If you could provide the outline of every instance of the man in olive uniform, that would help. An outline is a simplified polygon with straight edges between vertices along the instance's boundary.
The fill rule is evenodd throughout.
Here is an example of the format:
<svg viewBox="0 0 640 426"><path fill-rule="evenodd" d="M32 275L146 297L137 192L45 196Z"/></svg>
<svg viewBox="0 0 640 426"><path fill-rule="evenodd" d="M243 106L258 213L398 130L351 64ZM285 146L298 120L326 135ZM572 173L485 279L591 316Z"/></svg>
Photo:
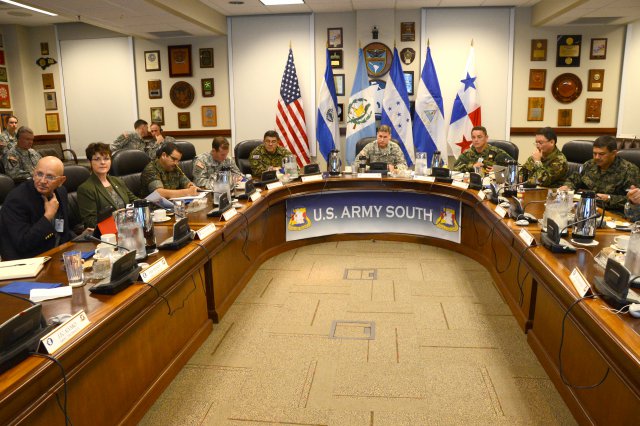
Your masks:
<svg viewBox="0 0 640 426"><path fill-rule="evenodd" d="M212 149L210 152L201 154L196 158L193 169L193 175L195 184L200 188L213 189L213 185L216 177L216 173L223 167L227 168L231 171L232 177L232 181L241 178L241 173L234 161L228 157L230 146L228 141L223 137L215 137L212 142Z"/></svg>
<svg viewBox="0 0 640 426"><path fill-rule="evenodd" d="M193 196L197 195L198 187L193 184L177 165L183 156L177 145L173 143L165 143L157 152L157 158L148 163L141 175L141 185L144 196L156 191L163 197L168 199L178 197Z"/></svg>
<svg viewBox="0 0 640 426"><path fill-rule="evenodd" d="M134 124L135 132L123 132L110 146L112 154L118 151L131 149L140 150L146 152L152 159L156 158L156 154L157 146L155 141L151 140L144 140L149 137L148 123L145 120L139 119Z"/></svg>
<svg viewBox="0 0 640 426"><path fill-rule="evenodd" d="M17 133L18 120L16 116L11 115L7 120L7 127L0 135L0 159L4 158L4 154L10 149L17 143L17 138L16 131Z"/></svg>
<svg viewBox="0 0 640 426"><path fill-rule="evenodd" d="M276 170L282 167L282 159L287 156L291 156L293 154L286 148L279 145L280 138L278 132L271 130L265 133L263 139L263 144L255 148L250 155L250 166L252 170L252 174L257 177L260 177L263 172L271 170Z"/></svg>
<svg viewBox="0 0 640 426"><path fill-rule="evenodd" d="M34 138L34 134L32 130L25 126L21 126L16 133L17 141L15 145L7 151L3 159L5 169L5 173L13 179L17 183L21 182L30 178L38 162L42 156L32 148Z"/></svg>
<svg viewBox="0 0 640 426"><path fill-rule="evenodd" d="M564 185L559 189L570 189L577 190L584 189L595 191L597 199L606 202L606 208L612 210L623 211L627 196L627 190L634 185L639 185L640 171L636 165L617 156L617 146L616 139L612 136L600 136L593 143L593 159L587 161L583 166L581 173L575 173L569 176Z"/></svg>
<svg viewBox="0 0 640 426"><path fill-rule="evenodd" d="M154 139L149 142L147 146L144 150L151 156L149 157L155 158L155 155L158 149L162 147L164 143L168 143L170 142L175 143L176 139L171 136L164 136L162 127L157 123L152 123L149 127L149 133Z"/></svg>
<svg viewBox="0 0 640 426"><path fill-rule="evenodd" d="M476 167L482 167L485 172L491 172L495 164L506 166L507 161L513 160L511 156L503 150L497 147L488 144L488 135L485 127L481 126L474 126L471 132L472 141L472 146L466 151L459 156L452 170L464 172L474 172Z"/></svg>
<svg viewBox="0 0 640 426"><path fill-rule="evenodd" d="M565 155L556 147L557 137L554 131L549 127L544 127L536 132L535 143L536 147L531 155L520 169L520 174L526 177L528 184L537 184L544 187L557 188L563 184L568 171L568 165Z"/></svg>
<svg viewBox="0 0 640 426"><path fill-rule="evenodd" d="M407 164L403 153L400 147L397 143L391 141L391 128L387 125L382 125L378 128L376 141L373 141L366 145L356 156L356 158L363 156L367 157L367 163L380 162L387 163L389 171L394 171L395 169L402 170L407 169Z"/></svg>

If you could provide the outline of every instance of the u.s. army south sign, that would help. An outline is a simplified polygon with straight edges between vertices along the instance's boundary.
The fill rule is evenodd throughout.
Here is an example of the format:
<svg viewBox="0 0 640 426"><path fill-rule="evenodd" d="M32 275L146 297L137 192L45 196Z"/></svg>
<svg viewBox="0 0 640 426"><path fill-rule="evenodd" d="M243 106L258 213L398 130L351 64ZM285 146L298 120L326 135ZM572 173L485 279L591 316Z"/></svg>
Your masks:
<svg viewBox="0 0 640 426"><path fill-rule="evenodd" d="M350 191L348 192L327 192L319 194L295 197L287 200L286 217L286 237L287 241L337 234L354 233L398 233L434 237L460 243L461 201L437 195L390 191Z"/></svg>

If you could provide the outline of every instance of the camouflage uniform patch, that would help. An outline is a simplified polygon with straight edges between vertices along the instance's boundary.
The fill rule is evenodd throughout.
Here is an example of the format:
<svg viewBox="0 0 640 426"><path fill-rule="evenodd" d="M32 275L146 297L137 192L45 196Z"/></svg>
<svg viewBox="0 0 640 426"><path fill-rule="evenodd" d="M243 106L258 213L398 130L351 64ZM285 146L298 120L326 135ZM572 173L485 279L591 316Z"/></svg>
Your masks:
<svg viewBox="0 0 640 426"><path fill-rule="evenodd" d="M5 173L16 181L26 180L32 177L34 169L38 162L42 157L38 152L33 149L24 150L15 145L13 148L7 151L3 159L5 168Z"/></svg>

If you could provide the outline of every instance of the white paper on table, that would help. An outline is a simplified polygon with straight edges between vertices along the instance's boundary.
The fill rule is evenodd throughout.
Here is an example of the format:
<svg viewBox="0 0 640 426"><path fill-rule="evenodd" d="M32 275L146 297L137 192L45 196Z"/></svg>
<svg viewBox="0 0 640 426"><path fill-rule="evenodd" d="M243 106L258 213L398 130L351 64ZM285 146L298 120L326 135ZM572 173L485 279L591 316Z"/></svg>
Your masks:
<svg viewBox="0 0 640 426"><path fill-rule="evenodd" d="M173 204L167 199L163 197L156 190L149 194L146 198L147 200L160 206L163 208L173 210Z"/></svg>
<svg viewBox="0 0 640 426"><path fill-rule="evenodd" d="M69 286L62 286L54 288L30 289L30 300L34 302L40 302L46 300L68 297L72 295L73 288Z"/></svg>

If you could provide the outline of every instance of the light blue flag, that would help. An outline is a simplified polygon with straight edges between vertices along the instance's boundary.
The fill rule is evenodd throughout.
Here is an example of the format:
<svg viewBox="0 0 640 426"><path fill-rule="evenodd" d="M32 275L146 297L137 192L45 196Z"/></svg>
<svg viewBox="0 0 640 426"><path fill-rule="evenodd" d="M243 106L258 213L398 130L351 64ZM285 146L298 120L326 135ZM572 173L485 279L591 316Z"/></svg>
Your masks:
<svg viewBox="0 0 640 426"><path fill-rule="evenodd" d="M412 126L407 90L403 72L397 49L394 46L394 56L390 71L386 80L387 81L382 104L382 118L381 123L389 125L392 131L391 135L400 145L408 165L413 166L414 152Z"/></svg>
<svg viewBox="0 0 640 426"><path fill-rule="evenodd" d="M376 87L369 84L364 57L363 50L359 48L359 54L357 68L345 117L346 123L346 160L348 164L352 164L357 154L355 151L357 142L363 138L376 136L375 117L375 97Z"/></svg>
<svg viewBox="0 0 640 426"><path fill-rule="evenodd" d="M430 47L427 47L427 56L418 85L413 122L413 139L416 152L426 152L428 155L428 163L430 168L433 155L436 150L441 152L444 158L446 158L447 146L443 108L443 101L437 75L431 54Z"/></svg>
<svg viewBox="0 0 640 426"><path fill-rule="evenodd" d="M317 114L317 123L316 136L320 151L327 162L330 151L335 149L335 142L339 140L339 127L337 111L337 102L334 79L329 56L329 52L327 48L326 57L326 69L319 96L319 100Z"/></svg>

